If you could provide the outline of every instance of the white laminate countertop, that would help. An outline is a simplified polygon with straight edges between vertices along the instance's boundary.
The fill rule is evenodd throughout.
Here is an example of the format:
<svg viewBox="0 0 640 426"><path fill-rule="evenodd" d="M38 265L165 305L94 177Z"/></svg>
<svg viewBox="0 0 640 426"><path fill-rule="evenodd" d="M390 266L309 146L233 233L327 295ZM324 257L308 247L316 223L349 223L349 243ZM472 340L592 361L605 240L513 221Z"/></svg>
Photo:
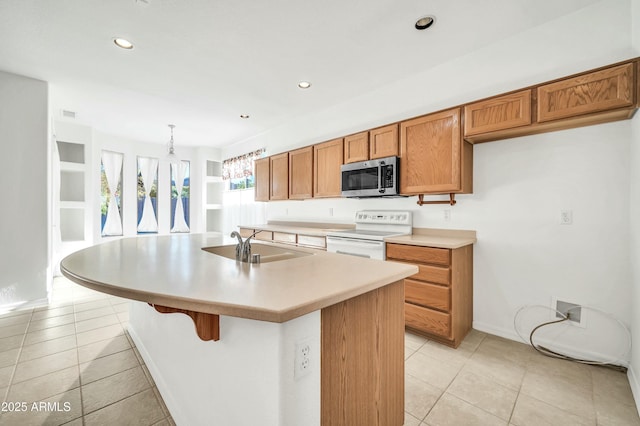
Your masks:
<svg viewBox="0 0 640 426"><path fill-rule="evenodd" d="M415 266L297 248L300 251L312 251L313 255L275 262L256 264L243 263L200 250L201 248L236 243L218 234L191 234L184 235L131 237L115 240L84 249L67 256L61 263L62 273L75 282L95 290L122 297L170 307L208 313L275 322L283 322L343 301L402 279L419 272ZM291 246L283 246L290 250L294 250Z"/></svg>

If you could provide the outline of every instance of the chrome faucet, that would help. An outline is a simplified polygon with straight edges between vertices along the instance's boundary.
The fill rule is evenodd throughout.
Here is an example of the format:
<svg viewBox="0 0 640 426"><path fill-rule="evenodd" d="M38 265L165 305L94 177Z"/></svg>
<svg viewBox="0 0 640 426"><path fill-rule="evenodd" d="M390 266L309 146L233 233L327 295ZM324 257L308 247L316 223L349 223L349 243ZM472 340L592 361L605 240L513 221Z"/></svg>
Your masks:
<svg viewBox="0 0 640 426"><path fill-rule="evenodd" d="M238 261L255 263L259 262L258 257L255 262L251 255L251 246L250 242L251 238L262 230L257 230L243 241L241 235L237 231L233 231L230 236L238 238L238 243L235 248L236 260Z"/></svg>

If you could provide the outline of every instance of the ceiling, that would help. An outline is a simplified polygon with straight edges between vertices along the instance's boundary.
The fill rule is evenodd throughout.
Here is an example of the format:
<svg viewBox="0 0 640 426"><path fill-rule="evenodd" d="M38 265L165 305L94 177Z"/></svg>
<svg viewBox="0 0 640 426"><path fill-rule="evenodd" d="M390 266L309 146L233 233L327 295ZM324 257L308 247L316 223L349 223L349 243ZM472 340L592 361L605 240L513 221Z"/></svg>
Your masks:
<svg viewBox="0 0 640 426"><path fill-rule="evenodd" d="M223 147L256 136L297 117L315 112L465 54L496 41L593 4L599 0L399 0L269 0L0 0L0 70L49 81L52 112L59 119L63 109L77 112L76 122L88 125L102 132L147 142L167 143L170 134L166 124L175 123L176 145ZM424 15L435 15L436 23L427 31L416 31L413 23ZM122 50L113 44L114 37L125 37L135 44L134 50ZM301 79L311 81L312 87L303 91L296 86ZM250 114L250 119L241 119L240 114Z"/></svg>

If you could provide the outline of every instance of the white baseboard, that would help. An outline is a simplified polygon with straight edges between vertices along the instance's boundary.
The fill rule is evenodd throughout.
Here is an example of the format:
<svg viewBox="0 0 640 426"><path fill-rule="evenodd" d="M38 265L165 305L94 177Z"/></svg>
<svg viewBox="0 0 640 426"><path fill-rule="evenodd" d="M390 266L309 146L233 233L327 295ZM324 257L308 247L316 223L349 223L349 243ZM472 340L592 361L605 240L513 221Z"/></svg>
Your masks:
<svg viewBox="0 0 640 426"><path fill-rule="evenodd" d="M154 380L157 388L161 395L176 425L180 425L187 424L186 419L172 394L170 387L166 384L160 371L153 361L143 343L132 327L127 325L128 334L129 333Z"/></svg>
<svg viewBox="0 0 640 426"><path fill-rule="evenodd" d="M640 413L640 385L638 381L638 377L634 370L632 364L628 368L627 375L634 399L638 413Z"/></svg>
<svg viewBox="0 0 640 426"><path fill-rule="evenodd" d="M583 350L551 340L536 338L536 344L541 344L566 355L581 359L601 361L605 360L614 364L623 366L629 368L629 359L622 359L612 360L610 356L598 352ZM473 328L479 331L498 336L529 345L531 342L525 341L512 329L508 329L498 328L488 324L474 321Z"/></svg>

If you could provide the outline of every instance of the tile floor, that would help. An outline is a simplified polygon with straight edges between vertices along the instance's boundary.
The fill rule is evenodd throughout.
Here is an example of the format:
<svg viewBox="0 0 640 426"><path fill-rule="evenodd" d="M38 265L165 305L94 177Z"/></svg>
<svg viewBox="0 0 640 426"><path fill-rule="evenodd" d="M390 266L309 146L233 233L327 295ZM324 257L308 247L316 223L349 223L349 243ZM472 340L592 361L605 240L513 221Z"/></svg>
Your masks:
<svg viewBox="0 0 640 426"><path fill-rule="evenodd" d="M126 331L129 301L89 290L60 278L55 280L53 301L47 306L0 315L0 393L5 401L0 418L0 425L174 425L173 421L143 361ZM454 350L410 333L405 336L405 426L536 425L640 425L640 421L625 374L611 370L555 360L542 356L526 345L472 330L458 349Z"/></svg>

